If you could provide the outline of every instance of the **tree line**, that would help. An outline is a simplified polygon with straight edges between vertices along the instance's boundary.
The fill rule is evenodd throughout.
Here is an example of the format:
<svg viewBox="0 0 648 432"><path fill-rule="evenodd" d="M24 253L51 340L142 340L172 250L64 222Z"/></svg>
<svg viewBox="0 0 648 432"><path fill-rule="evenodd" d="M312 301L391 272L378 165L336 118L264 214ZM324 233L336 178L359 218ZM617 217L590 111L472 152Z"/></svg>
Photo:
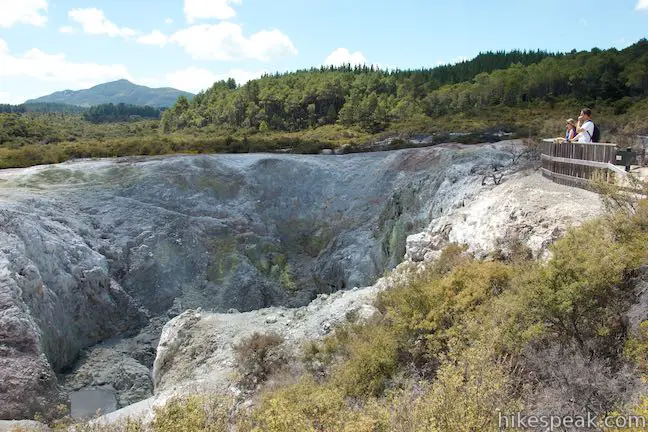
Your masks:
<svg viewBox="0 0 648 432"><path fill-rule="evenodd" d="M103 104L90 107L83 115L84 120L94 123L107 123L128 121L144 119L160 119L161 109L148 106L141 106L121 103L117 104L110 103L108 104Z"/></svg>
<svg viewBox="0 0 648 432"><path fill-rule="evenodd" d="M26 103L14 105L10 104L0 104L0 113L16 113L20 114L25 113L54 113L77 114L85 112L87 108L73 105L58 103L52 103L39 102L35 103Z"/></svg>
<svg viewBox="0 0 648 432"><path fill-rule="evenodd" d="M612 104L621 112L648 92L648 40L644 39L625 49L594 50L561 54L538 51L489 52L481 54L472 60L429 69L409 70L383 70L368 66L325 67L281 74L269 74L239 87L233 80L216 82L211 88L199 93L192 101L181 96L174 106L163 113L161 123L163 132L210 126L222 126L256 130L297 131L334 123L360 127L367 132L382 132L392 124L418 118L429 118L499 105L519 106L540 101L551 103L563 99L572 98L583 103L602 101Z"/></svg>

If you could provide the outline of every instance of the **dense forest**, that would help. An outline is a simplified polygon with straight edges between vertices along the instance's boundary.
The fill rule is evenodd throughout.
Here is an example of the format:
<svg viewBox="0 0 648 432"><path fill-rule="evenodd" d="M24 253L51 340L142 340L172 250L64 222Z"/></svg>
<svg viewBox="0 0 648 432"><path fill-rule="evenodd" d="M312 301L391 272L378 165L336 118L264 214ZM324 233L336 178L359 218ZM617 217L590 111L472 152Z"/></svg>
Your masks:
<svg viewBox="0 0 648 432"><path fill-rule="evenodd" d="M56 113L79 114L85 112L86 108L78 106L59 103L25 103L17 105L4 104L0 104L0 113Z"/></svg>
<svg viewBox="0 0 648 432"><path fill-rule="evenodd" d="M646 96L648 89L648 40L644 39L627 48L553 54L544 52L502 52L482 54L470 61L423 70L379 70L372 67L350 67L314 69L283 74L267 75L239 87L224 81L217 82L209 89L196 95L192 101L182 97L162 117L162 131L167 132L191 127L199 128L211 125L224 125L237 128L284 131L297 131L329 124L340 123L346 126L357 126L370 133L387 130L391 124L499 106L517 107L537 102L553 103L570 98L589 105L604 103L613 105L616 114L621 114L638 99Z"/></svg>
<svg viewBox="0 0 648 432"><path fill-rule="evenodd" d="M103 123L116 122L131 121L143 119L160 119L161 109L148 106L142 106L126 104L122 103L116 104L109 103L95 106L93 106L86 111L83 116L85 120L94 123Z"/></svg>

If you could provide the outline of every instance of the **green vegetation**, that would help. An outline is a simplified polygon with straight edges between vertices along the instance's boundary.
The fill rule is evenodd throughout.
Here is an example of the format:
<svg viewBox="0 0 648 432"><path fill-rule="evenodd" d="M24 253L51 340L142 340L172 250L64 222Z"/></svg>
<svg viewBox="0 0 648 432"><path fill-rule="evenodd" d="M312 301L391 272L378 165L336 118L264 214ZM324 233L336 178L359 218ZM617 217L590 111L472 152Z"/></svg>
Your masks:
<svg viewBox="0 0 648 432"><path fill-rule="evenodd" d="M630 332L623 316L634 300L634 280L648 260L648 199L571 230L551 248L552 256L546 263L523 258L485 261L476 260L457 244L446 248L438 260L421 270L411 270L407 281L382 293L375 304L382 314L367 322L356 322L353 316L322 341L307 342L288 373L284 372L289 358L283 349L281 336L255 334L235 346L245 387L257 391L252 407L244 409L218 396L193 396L175 401L158 411L152 426L117 425L96 431L178 430L219 431L281 431L498 431L498 415L524 410L537 413L574 414L586 412L647 414L648 399L639 380L647 378L648 322Z"/></svg>
<svg viewBox="0 0 648 432"><path fill-rule="evenodd" d="M476 261L457 246L445 250L441 258L405 285L384 292L377 303L384 316L375 322L345 325L322 342L306 344L303 357L306 371L299 382L263 393L247 421L259 430L274 431L305 430L386 430L479 431L497 430L497 412L513 412L529 406L543 412L543 399L535 396L562 386L570 388L569 403L575 412L596 406L609 411L624 408L613 404L632 399L626 386L611 395L602 389L612 380L619 379L612 371L627 367L627 359L645 363L645 326L633 337L627 339L621 318L631 303L632 289L628 282L635 269L647 261L648 203L644 202L634 214L615 214L571 231L552 248L553 257L546 263L523 260L510 263ZM582 372L575 376L565 373L565 381L557 383L556 376L575 359L585 359L585 370L599 368L598 364L613 365L596 381L582 384ZM587 398L574 397L572 390L578 386ZM546 364L535 358L552 355Z"/></svg>
<svg viewBox="0 0 648 432"><path fill-rule="evenodd" d="M128 105L123 103L115 104L110 103L108 104L97 105L88 109L83 116L84 120L94 123L102 123L117 122L132 121L140 119L159 119L161 110L148 106Z"/></svg>
<svg viewBox="0 0 648 432"><path fill-rule="evenodd" d="M431 134L433 143L456 141L474 143L501 139L493 133L504 131L519 137L562 135L565 118L574 116L584 104L593 109L605 141L629 142L638 134L648 134L648 40L644 39L621 51L615 49L563 54L513 51L481 54L471 61L429 69L384 71L366 67L322 68L265 76L239 87L234 80L221 81L189 100L189 95L181 95L173 106L163 112L161 121L145 120L114 123L118 120L133 120L130 115L155 117L153 113L134 112L134 107L108 105L92 108L85 115L62 113L39 113L32 103L20 106L0 106L0 168L60 162L71 158L218 152L240 153L265 151L272 152L316 153L323 149L337 149L346 152L374 150L372 143L396 137L389 148L402 148L409 145L408 138ZM134 86L126 81L105 84L108 89ZM159 106L144 99L126 102L141 105ZM112 102L104 98L91 104ZM60 104L51 108L60 112Z"/></svg>
<svg viewBox="0 0 648 432"><path fill-rule="evenodd" d="M234 348L238 371L240 375L239 384L243 389L254 390L264 383L268 377L279 372L288 362L288 354L283 346L284 338L275 333L262 334L260 333L254 333L248 337L243 339L232 348Z"/></svg>
<svg viewBox="0 0 648 432"><path fill-rule="evenodd" d="M212 125L258 130L298 131L338 122L346 126L355 126L372 133L384 131L396 124L462 113L473 115L486 108L495 106L526 107L542 104L553 106L558 102L570 99L575 103L585 103L595 108L611 106L617 115L627 112L648 90L648 40L643 40L621 52L614 49L556 55L540 52L486 53L468 62L426 70L384 71L363 67L323 68L284 74L267 75L238 88L222 80L190 101L181 98L163 115L162 129L166 132L188 128L200 128Z"/></svg>
<svg viewBox="0 0 648 432"><path fill-rule="evenodd" d="M31 112L36 113L56 113L79 114L85 112L86 108L78 106L59 103L31 103L27 104L14 105L6 104L0 104L0 113L27 113Z"/></svg>

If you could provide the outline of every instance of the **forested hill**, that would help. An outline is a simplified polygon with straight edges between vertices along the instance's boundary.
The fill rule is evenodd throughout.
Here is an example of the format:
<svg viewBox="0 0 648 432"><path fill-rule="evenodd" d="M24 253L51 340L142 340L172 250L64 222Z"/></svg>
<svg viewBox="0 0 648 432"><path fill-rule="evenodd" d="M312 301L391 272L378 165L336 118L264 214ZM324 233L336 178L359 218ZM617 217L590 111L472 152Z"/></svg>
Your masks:
<svg viewBox="0 0 648 432"><path fill-rule="evenodd" d="M50 95L27 101L26 105L34 103L53 103L74 105L86 107L112 103L117 104L121 103L135 105L157 107L167 107L172 105L180 96L190 97L194 96L190 93L170 88L151 88L144 86L134 84L127 80L122 79L117 81L101 84L88 89L76 91L67 90L56 92Z"/></svg>
<svg viewBox="0 0 648 432"><path fill-rule="evenodd" d="M57 103L30 103L28 104L13 105L9 104L0 104L0 113L55 113L78 114L83 113L87 109L79 106Z"/></svg>
<svg viewBox="0 0 648 432"><path fill-rule="evenodd" d="M162 129L166 132L190 127L221 126L259 130L298 131L317 126L336 123L360 127L369 133L387 130L392 124L456 113L464 113L495 106L523 106L539 102L550 103L567 99L590 105L603 104L612 105L621 111L648 93L648 40L643 39L628 48L552 54L543 52L502 52L481 54L471 61L429 69L384 71L365 67L324 68L283 74L268 75L239 87L232 80L218 82L191 100L180 98L174 106L162 115Z"/></svg>

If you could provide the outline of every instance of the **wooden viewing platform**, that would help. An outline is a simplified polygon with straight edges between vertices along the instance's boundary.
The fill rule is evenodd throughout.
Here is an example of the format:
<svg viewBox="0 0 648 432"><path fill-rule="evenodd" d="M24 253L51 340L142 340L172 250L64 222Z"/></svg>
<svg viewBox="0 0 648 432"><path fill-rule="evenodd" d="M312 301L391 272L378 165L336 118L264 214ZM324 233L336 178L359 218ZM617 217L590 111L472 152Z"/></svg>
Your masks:
<svg viewBox="0 0 648 432"><path fill-rule="evenodd" d="M585 188L587 184L596 178L602 178L610 182L616 182L616 176L623 178L628 175L622 166L615 165L618 145L610 143L558 143L552 139L546 139L541 142L539 147L541 155L542 167L542 174L556 183Z"/></svg>

